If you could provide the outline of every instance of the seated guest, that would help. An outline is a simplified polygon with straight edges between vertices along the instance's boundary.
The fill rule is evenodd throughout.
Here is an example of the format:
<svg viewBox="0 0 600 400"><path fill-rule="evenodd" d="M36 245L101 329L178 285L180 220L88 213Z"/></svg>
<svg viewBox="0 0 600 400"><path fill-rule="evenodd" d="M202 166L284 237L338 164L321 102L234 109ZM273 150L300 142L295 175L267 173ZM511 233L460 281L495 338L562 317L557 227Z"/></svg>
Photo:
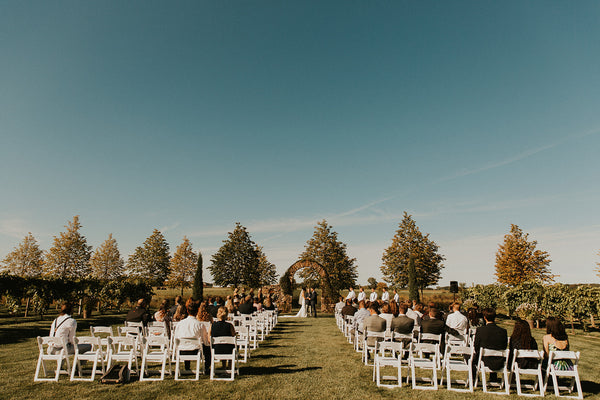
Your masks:
<svg viewBox="0 0 600 400"><path fill-rule="evenodd" d="M345 302L343 297L341 296L339 296L338 301L335 305L335 313L341 313L342 308L345 306Z"/></svg>
<svg viewBox="0 0 600 400"><path fill-rule="evenodd" d="M187 317L188 316L186 306L183 304L177 305L177 309L175 313L172 318L172 322L177 322L181 321Z"/></svg>
<svg viewBox="0 0 600 400"><path fill-rule="evenodd" d="M255 297L254 300L253 304L253 308L258 312L262 311L262 304L260 300L259 301L259 297ZM260 292L260 289L259 290Z"/></svg>
<svg viewBox="0 0 600 400"><path fill-rule="evenodd" d="M163 322L167 333L170 337L171 323L171 319L169 303L169 299L164 299L161 304L158 311L154 315L155 321L159 322Z"/></svg>
<svg viewBox="0 0 600 400"><path fill-rule="evenodd" d="M430 334L437 334L441 335L440 346L440 351L443 352L445 339L446 326L444 322L441 318L440 312L434 307L430 307L428 314L428 319L423 319L421 323L420 332ZM424 340L423 342L426 343L430 341Z"/></svg>
<svg viewBox="0 0 600 400"><path fill-rule="evenodd" d="M485 322L476 307L470 307L467 312L467 316L469 323L470 327L475 328L485 325Z"/></svg>
<svg viewBox="0 0 600 400"><path fill-rule="evenodd" d="M179 321L175 329L174 336L175 339L180 338L198 338L202 340L203 335L206 335L203 332L205 329L202 323L197 319L198 309L198 303L193 301L191 302L187 302L186 309L187 318ZM192 346L180 346L181 354L188 355L193 355L198 354L199 348ZM186 370L190 370L190 361L185 361L184 366Z"/></svg>
<svg viewBox="0 0 600 400"><path fill-rule="evenodd" d="M210 375L211 351L210 342L209 329L204 329L202 332L202 343L204 359L204 371L205 375ZM207 306L206 301L200 304L196 318L206 327L208 324L209 328L213 321L213 318L207 310Z"/></svg>
<svg viewBox="0 0 600 400"><path fill-rule="evenodd" d="M342 308L341 312L344 317L347 316L352 316L357 312L356 308L352 305L352 300L348 299L346 301L346 305Z"/></svg>
<svg viewBox="0 0 600 400"><path fill-rule="evenodd" d="M126 317L126 322L142 322L145 327L151 318L151 316L146 309L146 303L144 299L139 299L137 303L135 308L129 311Z"/></svg>
<svg viewBox="0 0 600 400"><path fill-rule="evenodd" d="M363 328L364 319L369 316L371 315L367 308L366 309L365 301L360 301L359 304L359 308L354 315L355 319L356 327L357 325L361 331Z"/></svg>
<svg viewBox="0 0 600 400"><path fill-rule="evenodd" d="M382 318L378 315L378 309L377 302L371 302L369 308L370 316L366 317L363 322L363 327L365 332L369 331L372 332L384 332L386 329L386 320ZM377 338L369 337L367 339L367 346L374 346Z"/></svg>
<svg viewBox="0 0 600 400"><path fill-rule="evenodd" d="M475 355L474 360L478 360L480 349L485 348L495 350L505 350L507 347L507 333L506 329L500 327L495 324L496 312L494 308L487 308L483 310L483 315L486 325L477 328L474 340L474 345ZM503 365L504 361L504 357L484 357L483 359L484 365L493 370L499 370ZM495 380L496 378L495 374L490 374L490 380ZM474 371L476 368L476 364L474 363Z"/></svg>
<svg viewBox="0 0 600 400"><path fill-rule="evenodd" d="M450 330L451 333L455 333L452 330L461 335L466 336L468 332L469 325L467 317L463 315L460 311L460 303L456 302L451 305L452 313L447 316L446 321L446 325Z"/></svg>
<svg viewBox="0 0 600 400"><path fill-rule="evenodd" d="M169 309L169 311L171 318L175 315L176 312L179 305L184 305L183 299L182 296L179 295L175 297L175 298L173 306Z"/></svg>
<svg viewBox="0 0 600 400"><path fill-rule="evenodd" d="M387 303L383 303L382 307L381 307L379 316L384 319L386 320L386 327L389 328L391 327L391 323L394 317L394 316L391 312L390 305Z"/></svg>
<svg viewBox="0 0 600 400"><path fill-rule="evenodd" d="M543 336L544 358L544 364L547 364L547 362L550 352L555 351L569 351L569 341L563 324L555 317L549 317L546 322L546 335ZM573 366L571 360L559 360L552 362L557 370L572 370Z"/></svg>
<svg viewBox="0 0 600 400"><path fill-rule="evenodd" d="M244 314L249 315L254 314L252 313L256 311L253 307L252 303L252 299L248 294L243 300L241 304L239 305L238 310L240 314Z"/></svg>
<svg viewBox="0 0 600 400"><path fill-rule="evenodd" d="M399 315L394 318L391 323L391 330L396 333L403 334L412 335L415 321L411 318L406 316L406 313L408 309L408 305L406 303L402 303L398 305ZM404 347L408 346L412 342L412 338L402 339Z"/></svg>
<svg viewBox="0 0 600 400"><path fill-rule="evenodd" d="M50 336L62 338L66 344L68 354L74 354L75 352L74 342L77 326L76 320L71 316L72 312L72 304L68 302L64 302L61 306L61 309L58 317L52 322L50 330ZM62 350L62 346L52 346L48 348L48 354L57 354ZM92 349L91 344L79 344L78 347L79 351L83 353Z"/></svg>
<svg viewBox="0 0 600 400"><path fill-rule="evenodd" d="M208 297L207 311L214 317L212 318L216 318L216 316L218 308L219 307L215 306L215 298L211 297Z"/></svg>
<svg viewBox="0 0 600 400"><path fill-rule="evenodd" d="M398 303L393 300L389 302L390 308L390 313L395 317L397 317L399 313L398 307Z"/></svg>
<svg viewBox="0 0 600 400"><path fill-rule="evenodd" d="M407 316L415 321L415 327L416 327L420 328L423 314L422 313L423 307L422 303L414 302L413 307L408 309L406 313Z"/></svg>
<svg viewBox="0 0 600 400"><path fill-rule="evenodd" d="M219 307L217 315L217 321L213 322L210 331L210 337L217 337L228 336L235 337L236 334L234 326L230 323L226 321L228 313L225 307ZM230 354L234 347L234 345L224 344L219 344L214 346L214 350L216 354ZM227 369L227 364L230 364L222 360L222 367Z"/></svg>
<svg viewBox="0 0 600 400"><path fill-rule="evenodd" d="M275 310L275 306L272 302L270 296L267 296L264 301L264 306L262 307L266 310L272 311Z"/></svg>
<svg viewBox="0 0 600 400"><path fill-rule="evenodd" d="M529 324L525 320L517 319L514 326L513 332L510 338L509 345L510 352L509 361L511 364L515 350L537 350L538 346L535 340L532 336ZM532 369L537 368L538 360L536 359L529 359L521 358L516 361L521 369Z"/></svg>

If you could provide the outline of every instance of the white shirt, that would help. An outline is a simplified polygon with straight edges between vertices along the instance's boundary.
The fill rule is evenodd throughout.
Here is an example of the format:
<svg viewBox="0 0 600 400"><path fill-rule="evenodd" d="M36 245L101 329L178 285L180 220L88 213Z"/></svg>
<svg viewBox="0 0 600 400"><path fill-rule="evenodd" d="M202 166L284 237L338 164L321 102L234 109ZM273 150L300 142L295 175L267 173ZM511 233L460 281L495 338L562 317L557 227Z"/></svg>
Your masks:
<svg viewBox="0 0 600 400"><path fill-rule="evenodd" d="M366 293L364 291L360 291L362 292L359 292L358 296L358 300L359 302L362 301L366 300Z"/></svg>
<svg viewBox="0 0 600 400"><path fill-rule="evenodd" d="M355 292L352 289L348 294L346 298L347 299L353 300L356 296Z"/></svg>
<svg viewBox="0 0 600 400"><path fill-rule="evenodd" d="M393 300L397 303L399 303L399 294L397 293L395 293Z"/></svg>
<svg viewBox="0 0 600 400"><path fill-rule="evenodd" d="M341 313L341 309L345 306L345 302L343 301L339 301L341 302L336 303L335 308L335 312L337 313Z"/></svg>
<svg viewBox="0 0 600 400"><path fill-rule="evenodd" d="M469 326L467 317L463 315L460 311L455 311L447 316L446 321L446 325L450 328L454 329L463 335L466 335Z"/></svg>
<svg viewBox="0 0 600 400"><path fill-rule="evenodd" d="M382 301L387 302L389 302L389 292L385 291L382 294Z"/></svg>
<svg viewBox="0 0 600 400"><path fill-rule="evenodd" d="M189 316L178 323L176 326L174 334L174 338L201 338L206 337L205 332L206 330L202 322L198 321L195 316ZM195 347L190 347L182 346L181 349L188 350L195 350ZM205 343L203 344L207 345L210 343Z"/></svg>
<svg viewBox="0 0 600 400"><path fill-rule="evenodd" d="M76 332L77 324L76 320L69 315L65 314L60 316L55 319L51 325L50 336L55 337L62 337L67 344L74 345L74 340Z"/></svg>
<svg viewBox="0 0 600 400"><path fill-rule="evenodd" d="M378 297L378 296L377 292L373 291L374 292L371 292L369 299L372 302L376 301Z"/></svg>
<svg viewBox="0 0 600 400"><path fill-rule="evenodd" d="M415 327L420 327L421 325L422 314L409 308L406 313L406 316L414 320L415 322Z"/></svg>

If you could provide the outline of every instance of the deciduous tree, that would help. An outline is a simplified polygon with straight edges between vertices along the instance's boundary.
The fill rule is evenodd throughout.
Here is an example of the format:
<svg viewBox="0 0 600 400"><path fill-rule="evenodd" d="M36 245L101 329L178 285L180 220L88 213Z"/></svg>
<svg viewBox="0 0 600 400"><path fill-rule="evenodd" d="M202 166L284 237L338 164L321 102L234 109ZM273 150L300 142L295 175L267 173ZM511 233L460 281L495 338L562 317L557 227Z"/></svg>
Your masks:
<svg viewBox="0 0 600 400"><path fill-rule="evenodd" d="M276 271L276 266L270 262L268 260L265 253L263 252L263 248L264 247L260 246L255 247L259 257L259 260L257 272L259 276L259 286L272 285L276 283L278 279L278 275Z"/></svg>
<svg viewBox="0 0 600 400"><path fill-rule="evenodd" d="M211 264L209 267L215 284L221 286L232 286L237 287L241 285L245 285L251 287L255 287L259 286L258 266L259 264L259 255L256 249L256 245L251 239L247 229L237 222L234 230L228 233L228 237L220 248L211 258Z"/></svg>
<svg viewBox="0 0 600 400"><path fill-rule="evenodd" d="M305 246L304 252L300 255L300 259L305 259L317 262L325 269L328 274L332 288L336 291L355 286L355 282L358 275L357 270L356 259L348 256L346 250L346 244L338 240L337 232L332 230L332 226L328 225L327 220L322 220L316 225L314 233ZM315 280L320 282L321 278L315 270L306 268L299 273L301 277Z"/></svg>
<svg viewBox="0 0 600 400"><path fill-rule="evenodd" d="M116 239L114 239L111 233L103 244L95 250L91 257L90 262L93 277L98 279L107 280L112 280L120 278L124 272L124 261L121 256L118 247Z"/></svg>
<svg viewBox="0 0 600 400"><path fill-rule="evenodd" d="M147 238L142 246L137 247L132 255L128 258L128 275L132 278L141 279L158 285L162 285L167 277L169 272L170 264L169 246L166 240L160 231L155 229L152 234Z"/></svg>
<svg viewBox="0 0 600 400"><path fill-rule="evenodd" d="M517 225L512 224L510 233L504 236L504 242L500 245L496 254L496 276L499 283L512 286L518 285L527 281L532 281L544 283L553 282L553 276L550 272L549 265L551 261L547 252L536 249L537 241L528 241L528 234L524 233Z"/></svg>
<svg viewBox="0 0 600 400"><path fill-rule="evenodd" d="M414 257L414 265L416 272L416 285L421 291L428 286L437 284L441 276L441 271L444 267L442 263L445 258L439 252L439 247L434 241L429 238L429 234L423 235L410 215L404 212L404 216L395 235L392 240L392 244L383 253L381 270L385 281L394 287L406 287L409 282L409 258Z"/></svg>
<svg viewBox="0 0 600 400"><path fill-rule="evenodd" d="M43 253L33 235L29 232L20 244L14 248L14 250L7 255L3 261L3 267L2 269L10 274L25 277L39 277L42 273L43 257Z"/></svg>
<svg viewBox="0 0 600 400"><path fill-rule="evenodd" d="M373 277L369 277L367 281L368 283L368 287L371 289L376 289L378 284L377 280Z"/></svg>
<svg viewBox="0 0 600 400"><path fill-rule="evenodd" d="M177 247L175 252L170 261L170 272L168 276L166 284L170 287L177 287L181 288L181 295L183 295L183 289L190 286L192 281L193 281L198 259L198 255L193 251L191 243L188 238L184 236L182 243Z"/></svg>
<svg viewBox="0 0 600 400"><path fill-rule="evenodd" d="M65 226L67 230L54 237L53 245L51 249L47 252L44 267L45 274L54 278L69 279L85 278L89 276L91 272L89 261L92 247L87 245L87 240L80 232L81 225L79 222L79 216L74 216L72 221Z"/></svg>

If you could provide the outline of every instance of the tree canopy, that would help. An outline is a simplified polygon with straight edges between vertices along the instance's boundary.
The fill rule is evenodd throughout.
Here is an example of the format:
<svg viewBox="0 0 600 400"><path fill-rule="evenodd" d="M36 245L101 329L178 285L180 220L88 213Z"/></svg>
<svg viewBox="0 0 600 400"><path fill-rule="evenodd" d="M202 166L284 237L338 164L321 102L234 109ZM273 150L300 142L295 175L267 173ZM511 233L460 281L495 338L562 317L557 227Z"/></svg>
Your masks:
<svg viewBox="0 0 600 400"><path fill-rule="evenodd" d="M14 250L7 255L2 262L2 269L10 274L22 277L39 277L42 273L43 257L43 253L33 235L29 232L24 238L22 242L17 245Z"/></svg>
<svg viewBox="0 0 600 400"><path fill-rule="evenodd" d="M194 278L198 260L198 255L193 251L191 243L188 238L184 236L182 243L177 247L175 252L170 261L170 270L166 284L171 287L177 287L181 288L182 295L184 287L189 287Z"/></svg>
<svg viewBox="0 0 600 400"><path fill-rule="evenodd" d="M89 263L92 247L87 245L87 240L80 232L81 225L79 222L79 216L74 216L72 221L65 226L67 230L54 237L53 244L46 256L44 267L44 271L47 276L63 279L70 279L85 278L89 276L91 272L91 268Z"/></svg>
<svg viewBox="0 0 600 400"><path fill-rule="evenodd" d="M319 263L328 273L331 285L334 290L338 291L355 285L356 279L358 277L357 270L356 259L348 256L346 250L346 244L338 240L337 232L332 230L332 226L328 225L327 221L324 220L317 223L312 238L308 240L304 251L300 256L301 260L310 260ZM306 268L300 272L300 276L306 280L307 278L321 283L321 278L317 272L310 268Z"/></svg>
<svg viewBox="0 0 600 400"><path fill-rule="evenodd" d="M395 235L392 240L392 244L385 250L382 259L381 271L385 281L393 287L406 287L409 282L409 261L412 256L416 273L416 286L422 290L427 287L438 283L441 276L441 271L444 267L442 263L445 258L439 252L439 247L434 241L429 238L429 234L423 235L410 215L404 212L404 216Z"/></svg>
<svg viewBox="0 0 600 400"><path fill-rule="evenodd" d="M162 285L167 277L170 269L170 263L169 246L163 235L159 230L155 229L152 234L147 238L142 246L138 246L128 260L128 275L132 278L140 279L151 282L158 285Z"/></svg>
<svg viewBox="0 0 600 400"><path fill-rule="evenodd" d="M120 278L124 272L124 261L121 256L118 247L116 239L114 239L111 233L103 244L95 250L91 257L90 262L92 277L103 280L111 280Z"/></svg>
<svg viewBox="0 0 600 400"><path fill-rule="evenodd" d="M551 261L547 252L536 249L537 241L528 241L528 234L524 233L517 225L511 223L511 229L510 233L504 236L504 242L499 247L496 256L495 274L499 283L511 286L515 286L528 281L533 281L545 283L553 281L553 276L550 272L549 265Z"/></svg>
<svg viewBox="0 0 600 400"><path fill-rule="evenodd" d="M277 284L278 279L278 275L276 271L276 266L268 260L266 255L263 251L263 246L257 246L256 248L259 258L259 260L257 272L259 276L259 284L260 286Z"/></svg>

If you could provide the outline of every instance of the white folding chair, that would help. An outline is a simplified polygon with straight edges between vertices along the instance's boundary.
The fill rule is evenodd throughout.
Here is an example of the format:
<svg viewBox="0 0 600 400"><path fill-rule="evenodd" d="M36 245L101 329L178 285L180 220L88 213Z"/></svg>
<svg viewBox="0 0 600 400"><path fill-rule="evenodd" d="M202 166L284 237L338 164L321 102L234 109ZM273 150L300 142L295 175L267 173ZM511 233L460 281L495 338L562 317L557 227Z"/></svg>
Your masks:
<svg viewBox="0 0 600 400"><path fill-rule="evenodd" d="M100 338L103 349L102 349L104 357L104 361L107 362L108 352L109 348L108 347L108 337L114 336L113 328L110 326L90 326L90 330L91 336Z"/></svg>
<svg viewBox="0 0 600 400"><path fill-rule="evenodd" d="M413 343L411 353L410 351L409 364L411 369L412 387L413 389L438 390L437 374L438 366L440 364L439 357L440 353L439 348L439 344L423 343ZM425 382L430 382L432 386L422 385L417 385L416 369L431 370L432 372L432 377L420 377L419 379Z"/></svg>
<svg viewBox="0 0 600 400"><path fill-rule="evenodd" d="M257 348L258 346L258 342L257 338L258 334L258 328L255 320L246 320L244 325L248 326L249 338L253 350Z"/></svg>
<svg viewBox="0 0 600 400"><path fill-rule="evenodd" d="M83 336L81 337L75 337L75 353L71 373L70 380L73 381L79 380L84 381L94 381L98 366L98 361L101 365L100 373L105 373L105 357L102 350L101 338L92 336L88 337ZM83 370L81 366L81 361L93 362L91 370L91 376L87 378L82 377ZM87 344L91 346L90 350L83 353L80 353L78 344ZM78 370L78 377L75 377L76 370Z"/></svg>
<svg viewBox="0 0 600 400"><path fill-rule="evenodd" d="M146 328L147 334L148 337L155 336L161 336L168 337L167 331L164 325L162 326L149 326Z"/></svg>
<svg viewBox="0 0 600 400"><path fill-rule="evenodd" d="M137 322L125 321L125 327L134 327L138 329L139 333L143 336L147 335L146 334L145 328L142 322Z"/></svg>
<svg viewBox="0 0 600 400"><path fill-rule="evenodd" d="M541 364L543 359L543 352L536 350L520 350L518 349L514 351L510 372L509 382L512 382L512 377L515 376L515 385L519 396L538 396L535 392L539 387L539 396L544 396L544 387ZM536 368L521 368L518 362L521 358L530 362L536 360ZM533 384L527 385L521 382L521 375L531 376L535 376L535 380ZM523 393L521 388L526 388L531 389L535 393Z"/></svg>
<svg viewBox="0 0 600 400"><path fill-rule="evenodd" d="M547 371L544 386L544 394L548 384L548 379L551 375L555 396L560 397L566 397L582 399L583 397L580 378L578 371L578 364L580 357L580 352L568 351L551 351L549 355ZM555 363L557 361L563 361L571 364L569 369L564 370L558 369ZM570 395L573 391L575 384L577 389L577 396L561 396L560 391L565 389ZM570 382L568 386L559 386L559 378L569 378Z"/></svg>
<svg viewBox="0 0 600 400"><path fill-rule="evenodd" d="M462 346L468 346L469 344L469 340L467 335L446 333L445 338L445 345Z"/></svg>
<svg viewBox="0 0 600 400"><path fill-rule="evenodd" d="M379 342L384 341L385 337L385 332L366 331L364 335L363 344L363 361L365 365L369 365L373 366L375 364L369 364L369 351L371 351L374 356L377 351L377 347ZM371 344L369 344L369 339L373 339Z"/></svg>
<svg viewBox="0 0 600 400"><path fill-rule="evenodd" d="M481 375L483 391L487 393L503 394L508 395L510 392L510 383L508 379L508 365L509 351L508 349L502 350L496 350L481 348L479 353L479 357L477 365L477 370L475 380L475 386L477 386L479 377ZM500 391L488 392L488 384L486 376L486 373L495 373L503 375L500 383L489 383L490 387L497 386L501 391L504 387L504 392ZM499 369L493 370L486 366L483 360L484 357L496 357L503 358L503 366Z"/></svg>
<svg viewBox="0 0 600 400"><path fill-rule="evenodd" d="M107 365L108 370L114 362L126 362L130 371L133 371L132 368L133 363L135 363L135 371L138 371L137 348L137 338L130 336L114 336L108 338L109 348L108 360Z"/></svg>
<svg viewBox="0 0 600 400"><path fill-rule="evenodd" d="M167 362L169 366L169 376L171 373L171 367L169 343L169 339L165 336L148 336L142 339L143 350L142 353L142 361L139 381L159 381L164 380ZM150 378L148 371L148 363L161 363L160 378Z"/></svg>
<svg viewBox="0 0 600 400"><path fill-rule="evenodd" d="M228 336L222 336L220 337L215 337L211 338L211 361L210 380L224 380L233 381L235 377L236 369L237 354L236 347L236 338ZM220 378L216 377L216 361L228 361L231 363L230 367L231 367L230 371L225 370L225 372L230 372L230 377ZM214 345L227 344L233 345L232 352L225 354L221 354L215 353Z"/></svg>
<svg viewBox="0 0 600 400"><path fill-rule="evenodd" d="M474 388L472 369L472 365L474 354L474 349L471 347L447 344L442 363L442 368L440 382L441 387L443 384L445 370L446 374L447 389L452 391L463 392L473 392ZM454 371L461 372L467 374L467 380L452 379L451 372ZM465 386L463 389L452 387L452 383L461 384Z"/></svg>
<svg viewBox="0 0 600 400"><path fill-rule="evenodd" d="M203 357L202 344L200 338L175 338L175 364L176 362L174 380L199 380L200 372L200 367L203 361ZM182 378L180 363L187 361L196 361L195 378ZM182 354L181 351L188 351L190 350L197 350L197 354Z"/></svg>
<svg viewBox="0 0 600 400"><path fill-rule="evenodd" d="M402 375L401 371L402 365L402 358L404 353L403 344L402 342L384 342L379 342L379 353L375 354L374 367L374 379L378 387L382 387L393 388L402 386ZM397 371L396 375L382 375L381 370L384 367L395 367ZM393 384L387 384L381 383L382 380L396 382Z"/></svg>
<svg viewBox="0 0 600 400"><path fill-rule="evenodd" d="M69 375L70 365L68 356L66 343L62 337L52 337L48 336L42 337L38 336L37 341L39 353L36 369L34 377L34 381L53 381L57 382L61 372ZM55 374L54 378L46 378L47 374L45 362L47 361L56 362ZM62 369L63 361L66 361L67 369ZM44 377L40 377L40 370L42 371Z"/></svg>
<svg viewBox="0 0 600 400"><path fill-rule="evenodd" d="M235 326L236 336L236 340L238 352L240 355L240 357L243 352L243 357L239 362L247 362L249 355L249 345L250 341L249 336L249 329L247 325L241 325L239 326Z"/></svg>

